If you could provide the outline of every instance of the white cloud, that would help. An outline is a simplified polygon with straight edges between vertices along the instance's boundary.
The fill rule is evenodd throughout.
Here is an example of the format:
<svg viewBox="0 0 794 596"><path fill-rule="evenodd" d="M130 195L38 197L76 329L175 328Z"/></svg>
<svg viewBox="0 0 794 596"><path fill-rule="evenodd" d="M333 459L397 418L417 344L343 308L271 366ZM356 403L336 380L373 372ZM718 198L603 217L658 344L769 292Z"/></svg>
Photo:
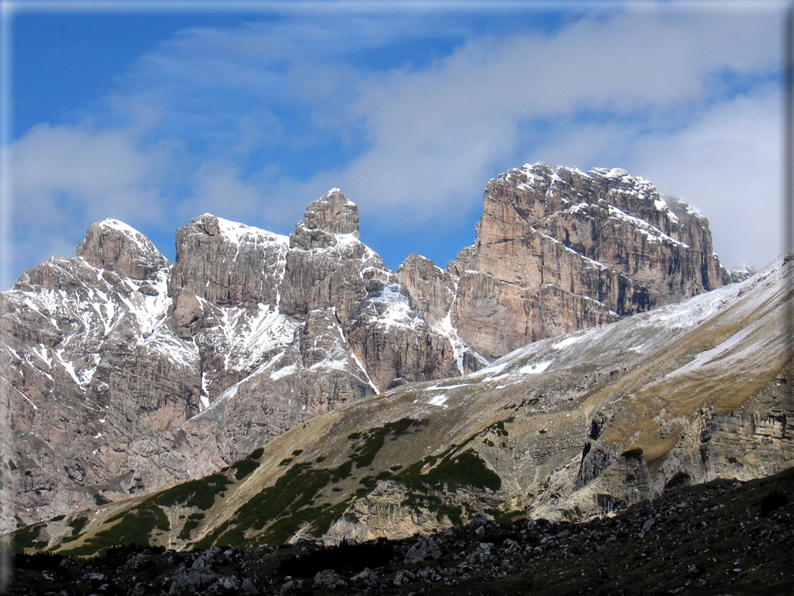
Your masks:
<svg viewBox="0 0 794 596"><path fill-rule="evenodd" d="M691 202L708 217L713 233L716 249L725 265L731 267L747 261L760 269L783 251L782 206L782 109L779 89L768 89L719 104L690 126L676 134L641 140L637 145L636 168L653 181L662 193L679 195Z"/></svg>
<svg viewBox="0 0 794 596"><path fill-rule="evenodd" d="M163 172L163 158L168 158L163 146L144 151L137 148L134 139L124 132L99 132L78 127L42 125L31 128L15 145L12 160L15 200L26 207L20 214L22 218L31 217L31 223L50 217L58 218L62 211L83 211L94 217L110 210L129 217L143 217L154 220L162 214L157 187Z"/></svg>
<svg viewBox="0 0 794 596"><path fill-rule="evenodd" d="M671 148L676 142L701 136L708 122L738 142L721 142L720 153L740 147L746 132L736 118L721 75L730 71L734 77L763 76L777 68L779 45L776 15L666 14L622 14L605 19L587 19L572 24L553 35L530 34L499 39L490 37L472 40L449 57L422 71L400 70L383 79L361 81L362 97L356 107L366 119L372 148L332 175L356 200L389 225L416 225L439 218L458 223L467 209L477 209L486 179L496 173L534 159L573 165L647 166L648 172L658 172L665 187L677 188L698 204L701 191L717 182L683 185L663 171L689 169L692 179L721 179L726 191L720 206L745 200L734 178L742 175L734 168L706 167L695 153L688 168L681 152ZM762 144L777 125L777 111L764 104L754 113L763 123L752 130ZM521 122L543 119L551 126L544 139L522 136ZM768 172L777 167L767 153L756 154ZM665 142L671 151L653 153L651 148ZM329 172L321 172L314 181L331 183ZM644 162L634 155L641 148L648 155ZM723 219L712 214L712 220L720 228ZM737 237L732 228L726 235Z"/></svg>
<svg viewBox="0 0 794 596"><path fill-rule="evenodd" d="M533 150L529 161L546 161L559 165L575 165L583 169L618 166L652 181L661 194L679 196L703 212L709 220L715 247L724 265L732 267L746 261L761 268L782 251L781 199L782 163L782 112L779 89L770 84L704 109L685 126L670 130L659 124L645 129L635 123L627 126L619 122L593 122L582 124L569 120L558 124L557 135Z"/></svg>
<svg viewBox="0 0 794 596"><path fill-rule="evenodd" d="M225 164L213 163L202 166L196 174L194 180L194 194L180 205L179 212L182 220L186 221L200 213L209 212L228 219L250 223L264 220L276 224L283 230L285 226L295 223L303 212L292 196L285 193L280 196L273 193L273 188L264 180L255 181L245 180L239 168Z"/></svg>
<svg viewBox="0 0 794 596"><path fill-rule="evenodd" d="M167 206L160 190L171 161L172 147L164 141L146 150L140 149L132 136L125 132L98 131L85 127L41 125L31 128L12 148L12 190L15 225L12 231L16 265L28 266L54 255L73 256L76 238L80 239L88 224L106 217L117 217L138 225L153 224L163 220Z"/></svg>
<svg viewBox="0 0 794 596"><path fill-rule="evenodd" d="M137 225L172 229L204 211L287 232L307 203L334 186L341 186L384 231L406 229L406 235L460 225L479 204L488 177L535 159L563 165L623 167L652 180L664 192L679 194L702 209L712 222L719 251L729 266L736 260L768 260L768 221L756 226L749 218L723 217L756 196L776 194L779 175L777 124L779 111L769 90L737 97L730 81L739 80L753 88L779 66L779 15L770 12L733 14L650 10L579 19L551 33L534 30L478 37L468 25L438 14L292 18L228 28L188 29L140 60L106 99L106 112L89 114L80 126L35 126L15 144L18 217L29 234L77 238L92 221L110 215ZM433 59L384 67L367 61L368 52L410 41L424 42L439 31L448 47ZM758 212L764 220L775 210L764 205Z"/></svg>

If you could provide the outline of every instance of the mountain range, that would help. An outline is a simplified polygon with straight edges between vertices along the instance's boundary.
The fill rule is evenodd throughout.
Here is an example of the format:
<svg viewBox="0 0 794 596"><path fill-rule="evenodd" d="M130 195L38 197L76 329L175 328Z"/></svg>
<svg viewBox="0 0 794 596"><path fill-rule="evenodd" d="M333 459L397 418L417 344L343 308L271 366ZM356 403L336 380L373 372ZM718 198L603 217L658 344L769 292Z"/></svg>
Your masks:
<svg viewBox="0 0 794 596"><path fill-rule="evenodd" d="M328 543L431 532L465 522L477 514L575 520L614 511L673 487L728 475L749 478L775 473L791 463L791 400L785 312L790 302L790 262L786 257L744 282L734 283L713 252L707 219L680 200L660 197L650 182L620 170L580 170L535 164L508 171L488 183L475 243L442 269L414 254L393 273L360 239L358 208L337 188L311 204L289 238L205 214L176 231L176 261L171 265L146 237L121 222L106 220L90 226L73 259L54 258L24 273L2 300L3 404L12 435L0 466L4 488L13 498L7 528L54 521L27 527L39 547L97 553L132 525L153 543L182 548L230 542L253 544L310 536Z"/></svg>

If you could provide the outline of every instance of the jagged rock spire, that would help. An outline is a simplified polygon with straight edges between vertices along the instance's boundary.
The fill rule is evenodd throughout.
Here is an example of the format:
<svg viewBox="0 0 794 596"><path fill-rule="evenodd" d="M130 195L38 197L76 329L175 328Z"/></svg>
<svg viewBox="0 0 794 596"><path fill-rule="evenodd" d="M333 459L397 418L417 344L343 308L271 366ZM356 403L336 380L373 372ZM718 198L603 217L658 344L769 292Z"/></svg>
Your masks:
<svg viewBox="0 0 794 596"><path fill-rule="evenodd" d="M357 205L348 199L344 193L338 188L333 188L322 197L314 201L308 206L304 215L304 225L309 229L318 229L333 233L352 233L357 234L359 229L359 213Z"/></svg>
<svg viewBox="0 0 794 596"><path fill-rule="evenodd" d="M150 240L141 233L124 223L113 219L106 219L91 225L87 231L85 238L77 247L76 255L83 258L92 266L109 270L134 279L150 279L161 269L168 266L169 262L157 249Z"/></svg>
<svg viewBox="0 0 794 596"><path fill-rule="evenodd" d="M305 249L324 248L336 244L332 234L351 234L360 239L359 230L359 213L357 205L348 199L340 189L334 188L329 191L322 197L314 201L307 207L303 219L299 222L290 238L292 246Z"/></svg>

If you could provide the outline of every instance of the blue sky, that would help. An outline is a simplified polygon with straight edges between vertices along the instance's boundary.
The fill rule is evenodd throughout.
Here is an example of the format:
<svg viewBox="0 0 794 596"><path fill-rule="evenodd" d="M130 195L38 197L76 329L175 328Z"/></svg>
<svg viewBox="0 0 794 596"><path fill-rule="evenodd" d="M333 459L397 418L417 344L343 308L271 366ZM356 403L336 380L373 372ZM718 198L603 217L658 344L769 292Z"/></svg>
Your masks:
<svg viewBox="0 0 794 596"><path fill-rule="evenodd" d="M779 77L784 2L683 2L577 3L489 2L94 2L3 2L7 88L3 178L7 263L1 282L7 288L21 271L54 254L70 257L89 224L106 217L121 219L145 233L172 260L174 230L204 211L288 235L308 203L337 186L361 207L362 238L394 269L411 252L423 254L442 266L473 241L486 181L507 169L538 161L581 168L620 167L652 181L662 194L682 196L710 219L717 252L728 267L747 261L760 268L781 252L781 99Z"/></svg>

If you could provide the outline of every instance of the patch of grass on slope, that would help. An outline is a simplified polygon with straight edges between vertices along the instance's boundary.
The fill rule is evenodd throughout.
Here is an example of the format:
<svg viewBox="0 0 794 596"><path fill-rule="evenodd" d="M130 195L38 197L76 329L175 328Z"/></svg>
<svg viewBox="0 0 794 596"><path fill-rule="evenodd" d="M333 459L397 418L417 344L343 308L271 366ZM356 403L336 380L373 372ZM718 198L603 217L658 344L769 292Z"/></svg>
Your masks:
<svg viewBox="0 0 794 596"><path fill-rule="evenodd" d="M342 502L334 504L315 504L315 499L327 485L339 482L352 474L353 468L362 468L370 465L390 436L392 440L409 433L409 428L422 423L407 417L361 433L353 433L347 438L354 443L353 452L347 461L335 468L313 468L311 463L294 464L276 482L274 486L264 489L239 508L232 518L223 526L194 546L204 548L214 543L228 545L240 545L252 542L261 543L283 543L293 536L302 526L317 536L324 534L335 520L340 518L353 499L361 496L373 488L376 480L384 477L365 479L363 488ZM253 539L249 534L264 531ZM282 463L286 466L292 463L290 459Z"/></svg>
<svg viewBox="0 0 794 596"><path fill-rule="evenodd" d="M186 507L193 507L203 510L208 510L213 506L216 496L225 490L230 482L226 475L221 473L217 473L206 477L177 485L153 496L150 500L158 505L169 507L180 505Z"/></svg>
<svg viewBox="0 0 794 596"><path fill-rule="evenodd" d="M40 549L47 546L47 542L38 540L41 530L45 527L46 523L37 523L39 524L30 525L17 530L11 534L13 542L13 546L15 554L23 554L25 549Z"/></svg>
<svg viewBox="0 0 794 596"><path fill-rule="evenodd" d="M357 468L369 466L373 462L376 455L382 448L385 442L387 436L391 436L393 440L403 435L408 434L411 427L421 423L410 418L401 418L403 419L388 423L381 427L377 427L370 430L363 436L358 433L351 434L348 438L358 442L354 450L354 455L350 458Z"/></svg>
<svg viewBox="0 0 794 596"><path fill-rule="evenodd" d="M241 480L250 474L259 467L260 463L257 461L246 458L235 462L231 467L235 474L235 478L237 481Z"/></svg>
<svg viewBox="0 0 794 596"><path fill-rule="evenodd" d="M191 535L192 531L198 527L204 517L204 513L194 513L189 516L178 536L179 539L184 540L189 540Z"/></svg>
<svg viewBox="0 0 794 596"><path fill-rule="evenodd" d="M156 494L145 500L135 507L110 519L106 523L113 524L89 539L83 544L62 553L71 556L87 556L104 553L108 548L121 545L144 547L151 546L151 535L154 530L169 531L170 527L164 508L178 506L207 510L212 507L218 494L222 493L231 482L224 473L217 473L206 477L181 484ZM83 528L78 528L75 535ZM192 526L187 532L192 531Z"/></svg>
<svg viewBox="0 0 794 596"><path fill-rule="evenodd" d="M111 518L107 523L118 522L88 539L84 544L60 553L66 556L84 556L99 555L114 547L121 546L134 546L145 547L150 545L150 533L156 529L166 532L170 529L170 525L163 509L149 499L136 507Z"/></svg>
<svg viewBox="0 0 794 596"><path fill-rule="evenodd" d="M277 534L271 538L276 542L294 526L295 532L306 520L306 514L298 515L300 509L310 503L315 496L330 482L332 472L327 469L311 469L309 462L292 465L289 470L277 480L274 486L264 489L239 508L229 525L229 529L218 538L219 543L233 545L243 544L246 540L245 534L248 530L259 531L264 529L265 525L274 520L280 523L277 529L270 528L268 534Z"/></svg>
<svg viewBox="0 0 794 596"><path fill-rule="evenodd" d="M431 456L407 468L394 478L411 488L421 488L425 487L440 490L456 491L460 487L468 486L473 488L497 490L501 487L501 479L499 475L489 468L473 449L469 449L455 456L446 454L441 457L441 462L424 474L420 471L427 465L432 465L438 460Z"/></svg>

